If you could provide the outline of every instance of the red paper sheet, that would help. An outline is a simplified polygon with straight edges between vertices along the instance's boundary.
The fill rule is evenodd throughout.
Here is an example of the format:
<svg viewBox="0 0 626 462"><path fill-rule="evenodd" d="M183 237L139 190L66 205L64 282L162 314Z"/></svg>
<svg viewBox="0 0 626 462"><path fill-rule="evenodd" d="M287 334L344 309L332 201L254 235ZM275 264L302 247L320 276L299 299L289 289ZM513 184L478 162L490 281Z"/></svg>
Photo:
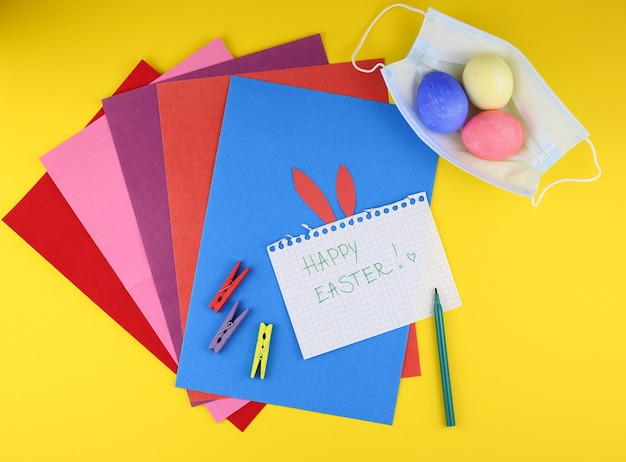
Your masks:
<svg viewBox="0 0 626 462"><path fill-rule="evenodd" d="M176 82L166 82L157 84L170 209L170 215L182 324L184 328L191 294L197 257L212 177L213 168L230 78L225 76ZM362 74L355 70L350 63L337 64L243 74L247 77L279 83L381 101L388 102L388 92L380 74ZM408 377L420 375L415 326L411 325L402 377ZM368 68L381 61L372 61L362 64Z"/></svg>
<svg viewBox="0 0 626 462"><path fill-rule="evenodd" d="M175 373L178 367L159 339L106 260L48 175L46 173L16 206L2 220L75 285L169 368ZM154 81L160 74L145 62L141 61L122 84L118 90L140 87ZM67 252L69 245L72 251Z"/></svg>
<svg viewBox="0 0 626 462"><path fill-rule="evenodd" d="M248 426L252 421L260 412L265 406L265 404L252 401L230 416L228 419L232 424L236 426L239 430L243 432Z"/></svg>
<svg viewBox="0 0 626 462"><path fill-rule="evenodd" d="M67 203L49 175L45 174L2 220L86 295L171 370L176 373L177 364L171 357L104 257ZM148 84L161 75L148 64L142 60L114 93L116 94ZM245 429L261 410L257 403L251 403L233 414L237 428ZM190 391L190 400L194 403L202 403L222 396ZM94 121L104 114L102 108L89 123ZM72 246L72 252L67 251L68 245Z"/></svg>

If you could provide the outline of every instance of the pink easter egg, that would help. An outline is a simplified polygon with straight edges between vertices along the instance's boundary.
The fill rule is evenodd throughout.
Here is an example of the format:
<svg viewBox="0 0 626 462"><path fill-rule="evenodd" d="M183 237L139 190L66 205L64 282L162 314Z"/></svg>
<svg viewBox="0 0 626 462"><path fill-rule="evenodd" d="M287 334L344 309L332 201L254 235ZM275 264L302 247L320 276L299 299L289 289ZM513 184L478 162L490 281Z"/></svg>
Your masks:
<svg viewBox="0 0 626 462"><path fill-rule="evenodd" d="M463 128L461 133L462 141L469 152L485 160L501 160L509 157L518 152L524 141L524 136L523 129L519 121L513 116L500 110L489 110L478 113L469 120Z"/></svg>

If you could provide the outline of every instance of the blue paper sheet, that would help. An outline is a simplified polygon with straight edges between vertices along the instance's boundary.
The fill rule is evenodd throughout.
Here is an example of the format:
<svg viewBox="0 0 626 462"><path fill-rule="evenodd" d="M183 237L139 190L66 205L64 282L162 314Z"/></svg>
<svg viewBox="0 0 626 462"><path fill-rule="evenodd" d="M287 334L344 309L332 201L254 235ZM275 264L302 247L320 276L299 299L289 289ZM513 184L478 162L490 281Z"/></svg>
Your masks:
<svg viewBox="0 0 626 462"><path fill-rule="evenodd" d="M413 132L393 105L236 77L232 77L225 112L177 379L176 386L285 406L388 424L392 424L406 346L408 326L307 360L303 359L265 247L286 234L300 234L305 230L301 224L315 227L323 223L297 194L293 186L292 167L302 170L319 186L330 201L338 218L343 217L335 198L335 179L340 164L348 166L356 186L357 212L399 200L415 192L426 191L430 201L438 157ZM216 354L207 348L235 299L251 311L220 353ZM274 325L265 380L249 378L260 321ZM251 270L223 309L217 313L207 307L238 260Z"/></svg>

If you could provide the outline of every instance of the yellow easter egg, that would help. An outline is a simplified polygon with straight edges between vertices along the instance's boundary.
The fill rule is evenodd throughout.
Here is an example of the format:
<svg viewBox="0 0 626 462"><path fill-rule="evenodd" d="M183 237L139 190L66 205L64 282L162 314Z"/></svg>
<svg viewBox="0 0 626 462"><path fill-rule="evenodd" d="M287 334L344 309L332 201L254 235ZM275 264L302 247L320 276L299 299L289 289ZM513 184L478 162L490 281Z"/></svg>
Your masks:
<svg viewBox="0 0 626 462"><path fill-rule="evenodd" d="M462 80L465 90L471 102L480 109L486 110L503 108L509 101L512 95L514 82L512 71L507 63L501 58L494 54L485 53L476 56L467 63L463 71Z"/></svg>

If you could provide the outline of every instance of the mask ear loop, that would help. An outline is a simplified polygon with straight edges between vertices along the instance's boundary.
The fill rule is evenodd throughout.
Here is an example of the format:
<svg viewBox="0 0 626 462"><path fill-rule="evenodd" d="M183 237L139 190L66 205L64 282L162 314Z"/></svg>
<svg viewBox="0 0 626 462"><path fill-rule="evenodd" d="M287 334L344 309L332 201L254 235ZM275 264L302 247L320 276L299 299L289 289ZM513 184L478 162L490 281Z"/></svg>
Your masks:
<svg viewBox="0 0 626 462"><path fill-rule="evenodd" d="M542 191L537 199L533 197L531 201L533 206L536 207L539 205L543 197L547 190L558 184L566 182L573 182L584 183L591 182L597 180L601 176L602 172L598 161L597 154L595 147L591 141L587 137L585 140L589 145L591 149L593 157L594 162L597 169L597 173L594 177L588 178L566 178L555 181L546 186Z"/></svg>
<svg viewBox="0 0 626 462"><path fill-rule="evenodd" d="M398 3L390 5L380 12L370 25L365 32L353 54L351 59L353 67L357 70L364 73L372 73L379 69L385 67L383 63L378 63L370 69L361 68L356 62L356 56L362 47L367 37L374 26L381 18L385 14L390 10L397 7L401 7L411 11L419 13L425 16L427 14L423 10L416 8L410 6L405 4Z"/></svg>

